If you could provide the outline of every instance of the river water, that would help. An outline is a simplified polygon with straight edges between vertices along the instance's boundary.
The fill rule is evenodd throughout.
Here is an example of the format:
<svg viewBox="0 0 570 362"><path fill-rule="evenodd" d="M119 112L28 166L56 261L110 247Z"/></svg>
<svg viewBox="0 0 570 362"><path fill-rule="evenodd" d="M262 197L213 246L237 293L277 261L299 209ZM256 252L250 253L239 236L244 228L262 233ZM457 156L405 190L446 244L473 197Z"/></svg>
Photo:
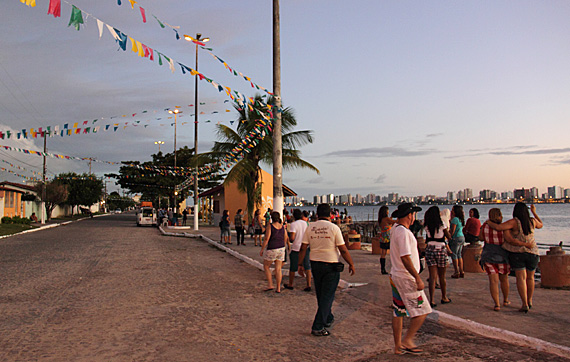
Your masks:
<svg viewBox="0 0 570 362"><path fill-rule="evenodd" d="M558 245L561 240L565 246L570 246L570 204L536 204L537 214L543 220L544 228L535 230L535 238L538 244ZM368 221L377 220L378 213L380 206L331 206L342 211L346 208L348 215L352 217L354 221ZM481 223L488 219L488 210L495 207L501 209L504 221L511 219L514 204L493 204L491 205L463 205L467 220L469 209L474 207L479 210ZM427 205L418 205L423 208L418 214L418 219L423 220L424 212L431 206ZM303 210L316 211L316 207L299 207ZM444 208L451 209L452 205L439 205L440 210ZM398 206L389 206L390 213L395 210ZM287 207L288 211L293 208Z"/></svg>

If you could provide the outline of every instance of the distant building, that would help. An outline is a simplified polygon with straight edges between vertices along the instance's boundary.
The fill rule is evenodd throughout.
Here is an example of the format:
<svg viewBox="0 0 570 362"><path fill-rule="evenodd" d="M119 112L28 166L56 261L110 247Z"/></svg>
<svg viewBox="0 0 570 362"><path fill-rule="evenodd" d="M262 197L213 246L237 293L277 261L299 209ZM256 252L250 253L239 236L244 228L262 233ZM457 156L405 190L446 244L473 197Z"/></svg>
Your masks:
<svg viewBox="0 0 570 362"><path fill-rule="evenodd" d="M463 200L464 200L468 201L473 199L473 190L469 188L465 188L464 191L464 196Z"/></svg>
<svg viewBox="0 0 570 362"><path fill-rule="evenodd" d="M451 191L448 191L447 194L447 200L448 202L452 202L456 201L456 196L455 192Z"/></svg>
<svg viewBox="0 0 570 362"><path fill-rule="evenodd" d="M394 204L398 202L399 197L398 193L389 193L388 196L388 202Z"/></svg>
<svg viewBox="0 0 570 362"><path fill-rule="evenodd" d="M570 187L569 189L565 189L564 192L564 197L566 198L570 198Z"/></svg>
<svg viewBox="0 0 570 362"><path fill-rule="evenodd" d="M551 186L553 187L548 187L547 191L549 200L550 199L562 199L563 197L563 191L562 187L558 186Z"/></svg>

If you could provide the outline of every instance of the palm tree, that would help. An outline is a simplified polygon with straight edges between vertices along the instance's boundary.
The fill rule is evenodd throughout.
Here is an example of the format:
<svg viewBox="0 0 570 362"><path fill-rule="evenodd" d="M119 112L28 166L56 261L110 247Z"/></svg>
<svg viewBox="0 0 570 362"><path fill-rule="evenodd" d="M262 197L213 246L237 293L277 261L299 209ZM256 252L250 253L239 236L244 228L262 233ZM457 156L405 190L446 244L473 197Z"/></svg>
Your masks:
<svg viewBox="0 0 570 362"><path fill-rule="evenodd" d="M252 149L249 153L245 153L243 158L234 165L227 175L225 182L237 181L238 189L247 195L247 205L248 215L250 219L255 206L261 203L261 184L259 183L261 172L260 164L272 165L272 153L273 147L272 132L268 132ZM251 133L261 118L256 111L261 112L267 112L258 105L265 102L260 95L255 95L253 110L244 107L234 106L238 114L236 130L222 124L217 125L217 134L220 141L215 143L209 155L217 160L222 159L232 151L247 135ZM315 166L300 158L300 152L297 148L313 142L312 130L298 131L293 130L297 123L292 108L285 108L282 112L282 162L284 171L296 168L305 168L313 170L319 174L320 172ZM273 99L269 99L268 104L272 104Z"/></svg>

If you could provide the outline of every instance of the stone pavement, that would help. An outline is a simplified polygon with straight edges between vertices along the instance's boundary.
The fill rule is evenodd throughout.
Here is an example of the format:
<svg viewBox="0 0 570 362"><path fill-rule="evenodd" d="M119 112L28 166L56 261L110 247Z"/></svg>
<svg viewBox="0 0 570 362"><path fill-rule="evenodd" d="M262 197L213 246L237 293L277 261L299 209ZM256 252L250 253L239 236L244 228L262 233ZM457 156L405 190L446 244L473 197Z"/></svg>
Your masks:
<svg viewBox="0 0 570 362"><path fill-rule="evenodd" d="M562 290L543 289L537 280L532 311L527 314L519 312L520 302L514 277L509 277L511 306L504 307L498 312L493 310L493 304L488 287L488 279L486 273L466 273L465 279L451 279L451 265L447 274L448 295L452 303L444 305L439 304L429 318L440 323L516 344L550 352L565 357L570 356L570 340L568 336L570 321L570 291ZM347 292L361 299L375 304L382 308L391 308L391 292L387 275L381 275L379 265L379 256L365 250L349 250L355 264L356 272L354 276L350 276L346 267L340 278L346 282L340 286L352 286ZM168 227L163 231L181 236L201 236L216 242L220 240L219 227L200 226L200 231L195 231L190 227ZM246 235L245 246L236 246L236 236L232 233L232 245L227 245L235 256L263 263L259 254L260 247L253 247L253 239ZM295 285L298 289L304 286L304 280L297 276ZM427 295L427 270L421 273L425 283ZM436 290L436 301L441 300L440 291ZM284 266L284 271L289 267Z"/></svg>

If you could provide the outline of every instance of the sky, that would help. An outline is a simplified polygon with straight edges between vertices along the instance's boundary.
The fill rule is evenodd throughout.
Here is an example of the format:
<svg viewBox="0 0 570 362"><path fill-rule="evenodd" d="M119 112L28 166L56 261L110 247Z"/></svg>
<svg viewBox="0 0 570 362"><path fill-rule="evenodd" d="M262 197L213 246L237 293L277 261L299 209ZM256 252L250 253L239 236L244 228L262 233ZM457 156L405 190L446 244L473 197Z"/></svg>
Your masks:
<svg viewBox="0 0 570 362"><path fill-rule="evenodd" d="M523 187L538 187L540 194L555 184L570 189L570 101L570 3L566 1L476 1L280 0L282 103L295 111L299 130L313 130L314 142L301 148L301 157L320 169L320 174L306 170L284 170L283 182L305 198L325 194L356 194L445 195L447 191L491 189L500 192ZM172 27L161 28L153 17L178 28L179 35L201 33L211 39L207 45L232 68L251 78L254 83L272 91L272 0L210 1L139 0L133 10L128 0L98 0L64 0L59 19L47 14L49 0L36 0L37 7L29 7L17 0L2 0L0 7L0 132L76 123L120 124L118 130L47 139L49 153L114 162L133 160L147 161L159 150L154 141L164 141L161 151L173 151L174 128L165 109L179 106L183 113L177 120L177 147L193 147L194 78L177 68L173 74L167 66L136 55L129 44L123 52L105 27L100 39L96 18L180 63L195 68L195 46L177 38ZM230 126L237 116L228 97L204 81L199 82L199 132L198 152L208 152L217 138L214 126L219 122ZM208 77L249 97L259 93L240 77L236 77L206 51L200 49L198 70ZM42 170L41 157L0 149L0 166L26 176ZM48 174L89 172L88 162L48 158ZM43 139L0 139L0 145L35 150L43 149ZM84 12L85 24L80 31L68 26L72 3ZM91 171L99 175L119 170L117 165L93 161ZM0 171L0 180L23 182L15 173ZM143 23L139 7L144 7L148 22ZM112 180L106 184L110 191L115 187ZM262 167L271 173L270 164Z"/></svg>

